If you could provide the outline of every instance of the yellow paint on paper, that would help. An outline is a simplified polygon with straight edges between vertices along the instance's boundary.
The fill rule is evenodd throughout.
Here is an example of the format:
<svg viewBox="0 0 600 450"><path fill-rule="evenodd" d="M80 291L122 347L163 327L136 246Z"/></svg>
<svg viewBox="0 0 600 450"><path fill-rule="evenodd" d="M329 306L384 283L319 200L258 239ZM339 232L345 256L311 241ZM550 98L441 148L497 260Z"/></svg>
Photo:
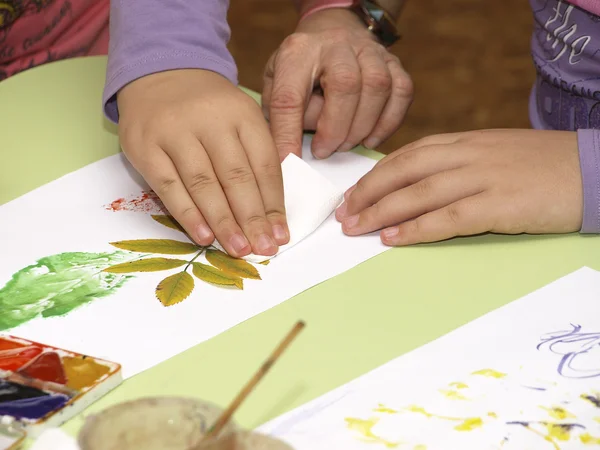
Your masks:
<svg viewBox="0 0 600 450"><path fill-rule="evenodd" d="M385 413L390 414L396 414L399 412L395 410L390 408L385 407L383 404L379 404L378 407L373 410L375 412Z"/></svg>
<svg viewBox="0 0 600 450"><path fill-rule="evenodd" d="M446 397L452 400L469 400L457 391L453 390L440 390L438 391Z"/></svg>
<svg viewBox="0 0 600 450"><path fill-rule="evenodd" d="M453 387L457 389L464 389L468 388L468 385L462 382L453 382L448 385L451 387Z"/></svg>
<svg viewBox="0 0 600 450"><path fill-rule="evenodd" d="M560 450L560 448L558 445L551 436L542 434L542 433L538 431L531 428L531 427L528 426L525 428L532 432L541 437L548 442L553 446L555 450Z"/></svg>
<svg viewBox="0 0 600 450"><path fill-rule="evenodd" d="M488 414L487 414L489 417L496 418L498 417L496 413L494 412L488 412Z"/></svg>
<svg viewBox="0 0 600 450"><path fill-rule="evenodd" d="M492 369L481 369L483 370L476 371L471 374L474 375L480 375L488 377L499 378L497 379L506 377L506 374Z"/></svg>
<svg viewBox="0 0 600 450"><path fill-rule="evenodd" d="M385 440L373 433L372 429L377 423L379 419L375 418L367 419L367 420L355 418L346 418L345 420L349 429L357 431L362 434L364 438L367 438L369 442L376 443L380 443L384 445L389 448L393 448L398 446L398 443L389 442Z"/></svg>
<svg viewBox="0 0 600 450"><path fill-rule="evenodd" d="M570 427L560 424L547 424L546 427L548 433L547 438L556 439L562 441L568 441L571 436L570 431Z"/></svg>
<svg viewBox="0 0 600 450"><path fill-rule="evenodd" d="M573 418L577 417L574 414L570 413L563 408L561 407L556 407L548 408L541 406L539 408L543 409L548 412L549 415L553 418L559 420L564 420L568 418Z"/></svg>
<svg viewBox="0 0 600 450"><path fill-rule="evenodd" d="M429 413L423 408L415 405L411 405L405 410L412 412L424 415L429 418L433 417L435 416ZM457 419L451 418L448 420L455 420Z"/></svg>
<svg viewBox="0 0 600 450"><path fill-rule="evenodd" d="M597 417L593 418L593 420L599 423L600 423L600 417Z"/></svg>
<svg viewBox="0 0 600 450"><path fill-rule="evenodd" d="M417 445L412 449L415 450L427 450L427 447L425 445L421 444Z"/></svg>
<svg viewBox="0 0 600 450"><path fill-rule="evenodd" d="M482 419L478 417L474 418L468 418L464 419L462 423L454 427L457 431L472 431L473 429L481 427L483 423Z"/></svg>
<svg viewBox="0 0 600 450"><path fill-rule="evenodd" d="M429 418L437 418L443 420L454 421L458 421L462 422L454 427L457 431L470 431L483 425L482 419L478 417L466 418L460 418L444 416L440 416L432 414L428 412L423 408L418 406L413 405L409 407L406 410L416 413L424 415ZM496 413L487 413L491 416Z"/></svg>
<svg viewBox="0 0 600 450"><path fill-rule="evenodd" d="M432 414L428 412L423 408L415 405L411 405L405 410L416 413L421 414L429 418L436 418L444 420L455 421L460 421L465 419L460 418L444 416L440 416Z"/></svg>
<svg viewBox="0 0 600 450"><path fill-rule="evenodd" d="M580 435L580 440L583 444L590 445L600 445L600 438L592 436L588 433L583 433L585 434Z"/></svg>

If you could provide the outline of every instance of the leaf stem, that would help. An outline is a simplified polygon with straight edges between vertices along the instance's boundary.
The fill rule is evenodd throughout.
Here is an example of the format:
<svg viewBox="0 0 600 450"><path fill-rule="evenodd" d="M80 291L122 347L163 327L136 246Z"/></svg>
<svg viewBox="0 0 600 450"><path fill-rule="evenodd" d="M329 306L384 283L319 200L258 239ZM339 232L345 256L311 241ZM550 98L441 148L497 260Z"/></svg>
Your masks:
<svg viewBox="0 0 600 450"><path fill-rule="evenodd" d="M193 259L188 262L183 271L184 272L186 272L190 265L205 251L206 247L200 247L200 251L195 255Z"/></svg>

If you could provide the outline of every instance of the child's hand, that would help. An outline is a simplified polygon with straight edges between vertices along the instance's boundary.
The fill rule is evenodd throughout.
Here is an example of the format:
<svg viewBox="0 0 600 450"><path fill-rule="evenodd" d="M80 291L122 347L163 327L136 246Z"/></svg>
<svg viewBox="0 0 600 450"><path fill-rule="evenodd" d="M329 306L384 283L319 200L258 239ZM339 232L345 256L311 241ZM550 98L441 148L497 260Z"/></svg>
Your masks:
<svg viewBox="0 0 600 450"><path fill-rule="evenodd" d="M520 130L485 130L428 137L399 149L382 160L353 187L346 192L344 204L336 211L336 218L342 222L343 231L349 235L360 235L384 228L381 234L382 243L393 246L444 240L452 237L491 232L510 234L527 233L564 233L578 231L581 227L583 210L582 187L576 132Z"/></svg>
<svg viewBox="0 0 600 450"><path fill-rule="evenodd" d="M177 70L159 73L141 78L126 86L118 95L120 118L119 134L123 150L131 162L161 199L170 212L199 245L209 245L216 238L231 255L239 257L251 253L269 256L277 252L278 246L289 242L289 234L285 213L282 175L280 162L266 122L257 103L227 80L214 72L199 70Z"/></svg>
<svg viewBox="0 0 600 450"><path fill-rule="evenodd" d="M303 130L316 130L312 145L313 154L319 158L326 158L336 151L347 151L361 143L372 148L377 147L394 133L402 121L412 101L413 89L412 81L397 58L376 41L373 35L354 12L344 9L333 8L314 13L300 22L295 32L286 39L268 61L265 72L263 95L263 111L269 119L275 143L282 159L289 153L301 154ZM322 89L323 95L312 92L315 85Z"/></svg>

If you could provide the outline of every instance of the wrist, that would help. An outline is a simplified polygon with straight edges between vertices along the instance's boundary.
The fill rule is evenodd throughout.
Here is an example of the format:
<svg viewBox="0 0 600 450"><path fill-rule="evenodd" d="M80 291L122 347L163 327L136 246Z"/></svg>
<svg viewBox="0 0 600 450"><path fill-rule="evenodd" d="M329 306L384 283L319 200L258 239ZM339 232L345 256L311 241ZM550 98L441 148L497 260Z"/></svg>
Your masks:
<svg viewBox="0 0 600 450"><path fill-rule="evenodd" d="M325 24L330 28L340 25L344 27L360 25L374 35L376 40L386 47L393 45L400 37L397 26L398 18L404 4L405 0L320 0L307 0L302 3L300 20L298 28L304 31L302 24L309 21L315 16L324 17L330 11L337 11L336 16L332 15L332 21L325 20ZM346 21L350 14L359 20ZM342 21L335 20L337 17Z"/></svg>
<svg viewBox="0 0 600 450"><path fill-rule="evenodd" d="M297 31L306 32L315 32L326 31L343 28L347 30L362 31L368 32L363 22L354 12L349 9L340 7L328 8L311 13L300 20L297 27Z"/></svg>
<svg viewBox="0 0 600 450"><path fill-rule="evenodd" d="M306 18L320 11L326 10L334 8L341 8L348 9L352 6L353 0L299 0L300 6L299 10L300 16L299 22L303 21Z"/></svg>

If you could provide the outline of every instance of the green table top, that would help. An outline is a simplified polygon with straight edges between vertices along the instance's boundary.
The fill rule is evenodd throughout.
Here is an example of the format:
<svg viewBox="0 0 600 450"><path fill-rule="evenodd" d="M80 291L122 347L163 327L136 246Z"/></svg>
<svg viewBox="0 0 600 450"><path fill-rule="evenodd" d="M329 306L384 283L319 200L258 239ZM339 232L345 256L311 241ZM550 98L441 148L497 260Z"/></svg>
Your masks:
<svg viewBox="0 0 600 450"><path fill-rule="evenodd" d="M600 270L600 238L573 234L560 236L501 236L487 235L390 250L259 315L131 379L89 408L85 413L98 411L112 404L144 396L179 395L198 397L226 406L297 319L305 319L307 328L241 408L235 418L242 426L255 427L442 335L490 311L522 296L584 265ZM0 169L0 204L8 201L74 170L119 151L115 128L104 120L100 106L106 60L102 56L53 63L27 71L0 83L1 152ZM83 422L80 416L65 424L65 431L75 434Z"/></svg>

